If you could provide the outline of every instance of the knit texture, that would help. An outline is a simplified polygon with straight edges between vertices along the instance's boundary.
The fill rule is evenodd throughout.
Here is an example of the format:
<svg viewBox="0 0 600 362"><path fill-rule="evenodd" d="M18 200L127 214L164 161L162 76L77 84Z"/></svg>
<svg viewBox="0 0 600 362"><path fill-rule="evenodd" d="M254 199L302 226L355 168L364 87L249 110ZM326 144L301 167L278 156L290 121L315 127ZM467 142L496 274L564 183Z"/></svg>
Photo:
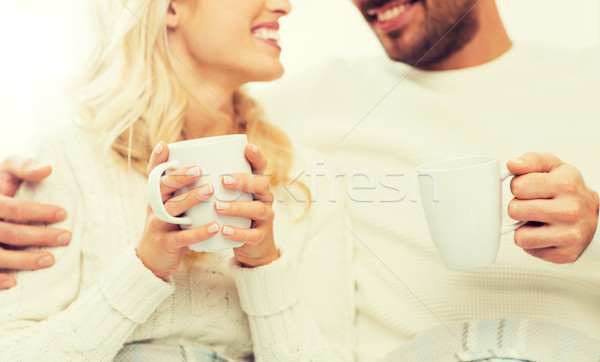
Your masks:
<svg viewBox="0 0 600 362"><path fill-rule="evenodd" d="M154 276L137 257L134 249L141 237L146 215L146 177L128 168L126 163L100 153L90 134L80 130L63 130L60 135L45 137L38 159L53 166L53 174L42 182L23 185L17 198L61 205L67 209L68 220L55 226L73 231L72 241L68 247L48 248L56 257L56 263L52 268L15 273L19 285L0 293L0 360L111 360L118 354L119 360L136 360L141 352L166 360L178 360L186 350L189 360L200 360L211 350L234 360L285 361L332 360L352 360L354 309L351 261L352 248L344 228L343 204L339 203L314 203L305 218L297 222L292 220L303 212L306 202L297 202L286 192L273 204L276 213L275 236L282 257L267 266L250 269L243 268L231 261L233 252L202 253L193 259L184 258L177 273L166 282ZM298 158L296 172L303 172L303 160ZM311 191L328 193L326 184Z"/></svg>
<svg viewBox="0 0 600 362"><path fill-rule="evenodd" d="M589 187L600 191L599 141L600 111L597 100L600 92L600 51L574 52L517 44L507 54L487 64L463 70L436 72L420 71L382 57L348 60L331 60L304 74L290 78L255 95L265 107L270 119L277 120L297 143L316 148L345 177L350 215L353 222L356 251L358 358L362 361L372 361L414 338L418 333L451 323L504 318L537 320L571 329L600 342L600 234L596 237L586 252L573 265L555 265L530 256L514 245L513 233L503 235L496 264L485 269L457 272L447 270L439 258L429 235L418 196L415 172L417 165L430 161L467 155L493 155L505 162L527 152L551 152L579 169ZM509 183L503 185L504 210L511 199ZM512 221L505 215L505 225Z"/></svg>

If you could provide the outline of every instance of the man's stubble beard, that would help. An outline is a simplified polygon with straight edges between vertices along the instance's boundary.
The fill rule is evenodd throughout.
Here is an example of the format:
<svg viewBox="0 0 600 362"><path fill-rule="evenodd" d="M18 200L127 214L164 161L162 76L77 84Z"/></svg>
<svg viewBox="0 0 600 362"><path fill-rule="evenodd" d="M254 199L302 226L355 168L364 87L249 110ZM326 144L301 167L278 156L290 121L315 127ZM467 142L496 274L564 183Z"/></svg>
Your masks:
<svg viewBox="0 0 600 362"><path fill-rule="evenodd" d="M435 12L431 12L415 35L415 40L408 46L402 45L399 40L403 36L404 28L386 34L388 46L385 41L381 41L389 57L393 60L415 66L429 66L434 65L456 53L472 40L479 28L479 21L472 9L477 0L472 0L460 5L451 4L446 8Z"/></svg>

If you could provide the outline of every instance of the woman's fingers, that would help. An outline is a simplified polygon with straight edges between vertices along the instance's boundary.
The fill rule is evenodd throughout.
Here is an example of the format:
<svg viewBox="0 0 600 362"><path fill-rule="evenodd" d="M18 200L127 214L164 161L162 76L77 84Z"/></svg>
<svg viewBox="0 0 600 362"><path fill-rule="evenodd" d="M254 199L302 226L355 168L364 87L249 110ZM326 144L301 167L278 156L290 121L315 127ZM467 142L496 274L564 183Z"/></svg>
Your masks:
<svg viewBox="0 0 600 362"><path fill-rule="evenodd" d="M253 174L258 175L264 175L267 167L268 162L267 159L257 147L256 145L252 144L248 144L245 149L245 155L249 162L250 162Z"/></svg>
<svg viewBox="0 0 600 362"><path fill-rule="evenodd" d="M148 174L157 166L162 163L168 161L169 152L168 147L165 143L161 141L155 147L151 155L147 169Z"/></svg>
<svg viewBox="0 0 600 362"><path fill-rule="evenodd" d="M161 195L166 196L170 195L176 191L197 181L201 178L202 174L201 169L197 166L189 166L177 169L161 177L160 185L160 189Z"/></svg>
<svg viewBox="0 0 600 362"><path fill-rule="evenodd" d="M197 181L201 178L202 174L200 167L196 166L186 166L167 173L161 177L160 184L160 189L161 195L165 196L170 195L176 191ZM168 146L163 142L159 142L159 143L152 152L148 166L148 173L158 165L167 161L169 154Z"/></svg>
<svg viewBox="0 0 600 362"><path fill-rule="evenodd" d="M259 228L246 229L242 229L231 226L223 226L221 231L225 238L238 242L253 245L258 244L262 242L265 236L263 231Z"/></svg>
<svg viewBox="0 0 600 362"><path fill-rule="evenodd" d="M196 205L211 198L214 192L214 187L210 184L206 184L188 191L182 194L172 198L168 200L165 204L165 208L168 213L172 216L178 216L185 212L195 205Z"/></svg>
<svg viewBox="0 0 600 362"><path fill-rule="evenodd" d="M271 202L274 200L274 196L271 190L269 178L261 175L243 174L236 173L223 176L222 179L222 183L225 188L246 192L252 194L256 200L259 200L265 202Z"/></svg>
<svg viewBox="0 0 600 362"><path fill-rule="evenodd" d="M209 239L216 235L220 231L220 227L217 223L209 223L194 229L184 230L168 233L165 242L169 244L170 248L177 249L190 246Z"/></svg>
<svg viewBox="0 0 600 362"><path fill-rule="evenodd" d="M237 201L233 202L217 201L215 204L215 210L220 214L232 216L249 218L256 221L274 220L274 211L264 203L260 201Z"/></svg>

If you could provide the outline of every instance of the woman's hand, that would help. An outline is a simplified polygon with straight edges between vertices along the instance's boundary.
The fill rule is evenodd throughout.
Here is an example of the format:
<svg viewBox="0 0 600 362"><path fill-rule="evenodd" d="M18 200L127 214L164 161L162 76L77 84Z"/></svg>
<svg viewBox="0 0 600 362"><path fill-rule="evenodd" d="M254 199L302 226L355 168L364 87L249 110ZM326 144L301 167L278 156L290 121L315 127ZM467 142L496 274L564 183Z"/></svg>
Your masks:
<svg viewBox="0 0 600 362"><path fill-rule="evenodd" d="M253 174L231 174L222 177L222 182L225 188L247 192L253 195L254 201L215 202L215 209L219 214L249 218L253 220L250 229L241 229L226 225L222 227L221 232L228 239L244 243L244 245L233 249L236 260L247 267L255 267L268 264L280 257L275 245L273 234L273 227L274 213L272 207L274 196L271 190L268 177L264 176L267 160L255 145L249 144L245 150L245 155L252 167Z"/></svg>
<svg viewBox="0 0 600 362"><path fill-rule="evenodd" d="M188 246L208 239L219 233L219 225L215 223L209 223L198 228L187 230L180 230L179 226L161 221L154 214L150 205L148 205L146 222L143 236L137 248L137 254L144 265L160 278L165 278L175 273L179 267L181 259L189 250ZM201 170L197 165L178 169L161 178L160 189L165 208L170 215L177 216L185 212L193 206L211 198L215 188L209 184L202 185L172 198L174 192L201 179ZM168 159L168 146L162 142L157 145L152 154L147 168L150 170Z"/></svg>

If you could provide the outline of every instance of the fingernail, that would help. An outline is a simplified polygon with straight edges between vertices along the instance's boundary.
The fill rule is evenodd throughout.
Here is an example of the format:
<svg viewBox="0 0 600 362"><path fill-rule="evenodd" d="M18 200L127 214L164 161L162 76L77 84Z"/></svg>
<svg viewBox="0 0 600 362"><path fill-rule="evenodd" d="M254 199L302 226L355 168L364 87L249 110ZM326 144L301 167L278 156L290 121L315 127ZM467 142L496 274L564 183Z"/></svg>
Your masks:
<svg viewBox="0 0 600 362"><path fill-rule="evenodd" d="M2 289L7 289L11 288L15 286L15 282L12 280L7 280L3 282L2 283L1 285Z"/></svg>
<svg viewBox="0 0 600 362"><path fill-rule="evenodd" d="M162 153L163 149L162 142L159 142L156 147L155 147L153 151L155 154L159 154Z"/></svg>
<svg viewBox="0 0 600 362"><path fill-rule="evenodd" d="M56 220L61 221L65 219L67 215L66 211L64 210L59 210L55 215Z"/></svg>
<svg viewBox="0 0 600 362"><path fill-rule="evenodd" d="M50 166L36 161L32 161L27 167L27 168L29 171L33 171L46 167Z"/></svg>
<svg viewBox="0 0 600 362"><path fill-rule="evenodd" d="M252 152L256 154L258 151L258 149L256 145L252 144L250 145L251 147Z"/></svg>
<svg viewBox="0 0 600 362"><path fill-rule="evenodd" d="M59 235L57 239L58 244L62 245L66 245L70 242L71 238L71 237L70 233L63 233Z"/></svg>
<svg viewBox="0 0 600 362"><path fill-rule="evenodd" d="M191 167L188 171L187 169L186 175L191 178L196 178L200 176L201 172L200 168L197 166L192 168Z"/></svg>
<svg viewBox="0 0 600 362"><path fill-rule="evenodd" d="M229 235L227 236L233 235L234 231L233 228L229 227L230 226L225 226L224 228L223 226L222 233L225 235Z"/></svg>
<svg viewBox="0 0 600 362"><path fill-rule="evenodd" d="M235 183L236 182L236 178L235 177L230 175L225 175L227 176L223 176L223 183L227 185L231 185Z"/></svg>
<svg viewBox="0 0 600 362"><path fill-rule="evenodd" d="M214 223L207 228L207 231L210 233L215 233L219 231L219 227L218 224Z"/></svg>
<svg viewBox="0 0 600 362"><path fill-rule="evenodd" d="M215 204L217 209L221 210L225 210L229 208L230 207L230 203L226 202L217 201Z"/></svg>
<svg viewBox="0 0 600 362"><path fill-rule="evenodd" d="M49 266L53 265L54 262L52 257L48 256L44 256L38 260L38 265L41 267L49 267Z"/></svg>
<svg viewBox="0 0 600 362"><path fill-rule="evenodd" d="M208 184L200 187L197 192L198 196L205 196L212 193L213 192L213 188L212 184Z"/></svg>
<svg viewBox="0 0 600 362"><path fill-rule="evenodd" d="M512 159L511 162L518 164L525 164L525 161L519 158L515 159Z"/></svg>

